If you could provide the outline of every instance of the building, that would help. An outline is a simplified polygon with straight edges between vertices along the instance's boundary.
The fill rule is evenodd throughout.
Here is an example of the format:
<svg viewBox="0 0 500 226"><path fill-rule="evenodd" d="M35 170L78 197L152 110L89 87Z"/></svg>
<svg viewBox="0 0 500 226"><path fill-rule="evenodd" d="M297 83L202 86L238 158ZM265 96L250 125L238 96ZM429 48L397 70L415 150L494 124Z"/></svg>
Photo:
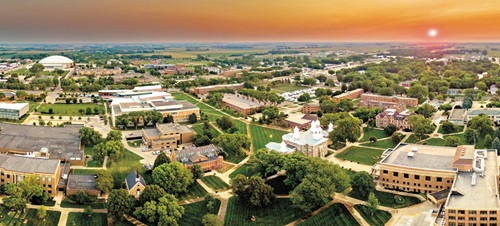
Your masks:
<svg viewBox="0 0 500 226"><path fill-rule="evenodd" d="M74 61L66 57L62 56L54 55L55 56L50 56L43 59L38 62L38 63L42 64L45 68L46 69L50 70L57 69L68 69L74 67Z"/></svg>
<svg viewBox="0 0 500 226"><path fill-rule="evenodd" d="M464 124L466 121L467 111L466 109L458 108L455 107L451 112L449 117L448 118L448 122L458 125L464 125Z"/></svg>
<svg viewBox="0 0 500 226"><path fill-rule="evenodd" d="M470 225L498 225L500 217L499 183L499 173L498 158L495 150L488 151L486 150L476 150L473 163L473 170L467 171L462 171L458 172L453 183L451 190L448 195L444 208L445 214L443 225L449 226Z"/></svg>
<svg viewBox="0 0 500 226"><path fill-rule="evenodd" d="M303 105L302 109L302 113L307 114L315 113L319 111L320 109L320 105L315 103L313 104L309 104L307 103Z"/></svg>
<svg viewBox="0 0 500 226"><path fill-rule="evenodd" d="M241 78L243 76L243 72L242 71L244 70L226 70L228 71L223 71L222 74L224 77L232 77Z"/></svg>
<svg viewBox="0 0 500 226"><path fill-rule="evenodd" d="M287 122L289 128L292 129L296 127L297 127L302 130L304 130L308 128L311 124L312 121L318 120L318 118L316 115L306 114L302 116L300 115L289 116L287 119L284 120Z"/></svg>
<svg viewBox="0 0 500 226"><path fill-rule="evenodd" d="M212 144L204 146L198 147L191 147L175 151L173 150L168 153L172 161L176 161L181 163L188 168L190 168L194 165L199 165L203 171L208 171L217 169L222 168L224 164L223 157L218 155L221 151L221 148L216 147Z"/></svg>
<svg viewBox="0 0 500 226"><path fill-rule="evenodd" d="M361 102L376 103L378 102L383 103L400 103L405 105L405 107L413 107L418 106L418 98L396 97L398 96L384 96L372 94L368 94L366 93L360 95Z"/></svg>
<svg viewBox="0 0 500 226"><path fill-rule="evenodd" d="M120 67L117 67L113 68L79 68L75 71L79 75L89 75L102 76L113 75L118 74L122 72L122 70Z"/></svg>
<svg viewBox="0 0 500 226"><path fill-rule="evenodd" d="M472 118L480 115L483 114L489 117L491 121L497 124L500 123L500 108L480 108L478 109L469 109L467 113L466 119L466 123L467 122L472 119Z"/></svg>
<svg viewBox="0 0 500 226"><path fill-rule="evenodd" d="M349 91L333 97L333 100L338 103L339 103L341 99L355 99L360 97L360 95L364 93L364 90L360 88L355 90Z"/></svg>
<svg viewBox="0 0 500 226"><path fill-rule="evenodd" d="M447 91L447 95L462 95L462 90L460 89L448 89Z"/></svg>
<svg viewBox="0 0 500 226"><path fill-rule="evenodd" d="M172 150L176 148L181 144L191 143L194 135L194 131L190 128L188 126L171 123L165 124L157 124L155 128L142 129L143 144L147 147L154 151Z"/></svg>
<svg viewBox="0 0 500 226"><path fill-rule="evenodd" d="M134 170L125 178L125 183L129 194L133 196L137 199L142 193L146 187L146 183L144 179L138 172Z"/></svg>
<svg viewBox="0 0 500 226"><path fill-rule="evenodd" d="M66 163L71 163L71 165L85 165L84 149L80 139L79 130L84 126L80 125L67 125L64 127L49 127L26 125L16 124L0 123L0 153L19 155L41 158L56 159Z"/></svg>
<svg viewBox="0 0 500 226"><path fill-rule="evenodd" d="M394 109L387 109L377 115L376 118L376 127L383 128L384 128L391 124L395 125L397 129L407 129L411 130L412 126L411 125L408 121L409 116L413 115L413 113L411 113L407 110L400 112Z"/></svg>
<svg viewBox="0 0 500 226"><path fill-rule="evenodd" d="M45 191L53 197L57 194L58 184L60 177L60 160L54 159L46 159L18 156L12 155L0 154L1 185L13 184L17 184L22 181L25 176L28 175L33 174L37 176Z"/></svg>
<svg viewBox="0 0 500 226"><path fill-rule="evenodd" d="M126 79L135 79L137 80L139 84L150 84L154 83L158 84L160 81L158 78L151 75L147 73L142 74L133 72L129 72L127 73L117 73L113 75L114 82L117 83L122 83ZM160 92L161 90L161 86L160 86L159 90L157 85L154 91Z"/></svg>
<svg viewBox="0 0 500 226"><path fill-rule="evenodd" d="M161 85L153 85L151 86L138 86L131 90L99 90L98 93L99 97L100 97L105 100L110 100L116 98L128 98L136 96L148 95L153 94L163 94L165 98L170 97L167 99L172 99L170 94L162 91L162 89Z"/></svg>
<svg viewBox="0 0 500 226"><path fill-rule="evenodd" d="M146 64L145 67L147 69L154 69L158 70L161 74L169 74L167 75L176 74L183 75L190 74L194 73L194 70L188 69L187 68L185 64Z"/></svg>
<svg viewBox="0 0 500 226"><path fill-rule="evenodd" d="M222 104L221 105L237 112L247 115L253 114L261 110L264 105L265 107L265 104L261 102L255 101L250 97L238 94L225 94L222 100Z"/></svg>
<svg viewBox="0 0 500 226"><path fill-rule="evenodd" d="M333 125L330 123L328 130L324 131L320 126L320 122L317 120L311 122L311 126L310 129L304 132L300 132L299 128L295 126L293 133L289 133L282 136L282 142L280 143L271 142L265 145L267 149L276 151L282 154L292 153L296 151L301 152L305 155L311 157L325 157L328 151L327 148L328 136L329 132L333 131Z"/></svg>
<svg viewBox="0 0 500 226"><path fill-rule="evenodd" d="M68 178L66 189L66 194L67 196L71 195L75 195L82 191L86 194L88 195L99 196L101 195L101 191L95 186L97 186L96 181L96 176L93 174L70 174Z"/></svg>
<svg viewBox="0 0 500 226"><path fill-rule="evenodd" d="M28 113L29 109L29 103L0 103L0 118L4 118L9 119L18 120L27 113Z"/></svg>
<svg viewBox="0 0 500 226"><path fill-rule="evenodd" d="M202 95L207 94L211 91L215 90L228 89L236 90L244 88L244 85L242 84L226 84L222 85L216 85L210 86L198 87L194 88L194 90L195 94Z"/></svg>
<svg viewBox="0 0 500 226"><path fill-rule="evenodd" d="M494 84L493 83L490 87L490 94L492 95L496 95L498 90L497 86Z"/></svg>

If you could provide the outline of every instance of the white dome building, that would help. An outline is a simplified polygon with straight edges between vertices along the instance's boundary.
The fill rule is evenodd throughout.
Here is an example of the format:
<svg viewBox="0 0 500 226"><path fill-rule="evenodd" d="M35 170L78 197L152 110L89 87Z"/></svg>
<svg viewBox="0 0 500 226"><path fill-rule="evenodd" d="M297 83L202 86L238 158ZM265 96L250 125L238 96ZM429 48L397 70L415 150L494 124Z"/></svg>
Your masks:
<svg viewBox="0 0 500 226"><path fill-rule="evenodd" d="M43 59L38 62L38 63L42 64L45 68L50 70L55 69L65 69L74 67L74 61L67 57L56 55L52 56L50 56Z"/></svg>

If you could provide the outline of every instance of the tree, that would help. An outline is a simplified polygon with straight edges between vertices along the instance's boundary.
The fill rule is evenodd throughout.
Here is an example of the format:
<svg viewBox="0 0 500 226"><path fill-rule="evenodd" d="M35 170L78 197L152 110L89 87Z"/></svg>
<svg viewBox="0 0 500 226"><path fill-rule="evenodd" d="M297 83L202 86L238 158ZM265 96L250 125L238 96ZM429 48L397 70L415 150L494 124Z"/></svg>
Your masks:
<svg viewBox="0 0 500 226"><path fill-rule="evenodd" d="M95 154L95 156L103 160L105 156L109 156L109 160L115 161L121 158L124 154L125 149L123 143L119 141L105 141L107 142L102 142L96 145L95 145L93 150Z"/></svg>
<svg viewBox="0 0 500 226"><path fill-rule="evenodd" d="M423 115L426 118L430 118L437 110L436 108L431 105L426 103L427 104L424 104L415 110L415 113Z"/></svg>
<svg viewBox="0 0 500 226"><path fill-rule="evenodd" d="M377 210L379 205L379 201L373 192L369 194L367 202L366 202L370 215L373 215L376 211Z"/></svg>
<svg viewBox="0 0 500 226"><path fill-rule="evenodd" d="M115 220L122 219L124 214L126 214L130 213L133 209L135 200L133 196L129 195L128 191L125 189L118 189L116 190L112 190L109 195L108 200L107 208L108 212L108 217L109 217Z"/></svg>
<svg viewBox="0 0 500 226"><path fill-rule="evenodd" d="M85 113L87 115L92 115L92 111L91 108L86 108Z"/></svg>
<svg viewBox="0 0 500 226"><path fill-rule="evenodd" d="M272 187L266 184L264 180L258 176L253 176L249 178L241 174L239 174L234 178L230 182L233 193L237 195L239 199L250 204L255 207L263 207L267 206L273 202L275 198Z"/></svg>
<svg viewBox="0 0 500 226"><path fill-rule="evenodd" d="M16 92L16 94L17 98L22 99L26 99L24 98L28 96L27 92L23 90L20 90Z"/></svg>
<svg viewBox="0 0 500 226"><path fill-rule="evenodd" d="M107 141L121 141L122 139L122 132L117 130L111 130L108 134L106 138Z"/></svg>
<svg viewBox="0 0 500 226"><path fill-rule="evenodd" d="M495 132L494 137L496 137L500 138L500 128L497 128Z"/></svg>
<svg viewBox="0 0 500 226"><path fill-rule="evenodd" d="M99 132L95 131L91 128L87 127L84 127L79 130L80 136L80 138L85 145L93 146L94 145L98 143L102 138L101 134Z"/></svg>
<svg viewBox="0 0 500 226"><path fill-rule="evenodd" d="M100 113L99 109L96 107L98 106L94 107L93 112L94 110L94 114L96 114L96 115ZM73 102L76 103L76 99L73 99Z"/></svg>
<svg viewBox="0 0 500 226"><path fill-rule="evenodd" d="M407 90L407 95L408 97L417 98L420 100L418 101L424 100L429 94L427 87L418 84L411 87Z"/></svg>
<svg viewBox="0 0 500 226"><path fill-rule="evenodd" d="M193 182L193 176L189 169L185 168L181 163L177 162L172 162L167 164L163 164L153 169L152 175L154 182L164 189L168 193L177 195L187 191L188 186L190 186Z"/></svg>
<svg viewBox="0 0 500 226"><path fill-rule="evenodd" d="M235 125L234 121L228 116L223 116L222 118L216 119L216 123L219 128L224 131L228 130L230 128L234 127Z"/></svg>
<svg viewBox="0 0 500 226"><path fill-rule="evenodd" d="M433 132L435 128L435 126L430 119L426 118L423 117L423 116L413 115L409 117L408 122L412 125L412 129L415 135L418 139L422 139L427 134L429 134Z"/></svg>
<svg viewBox="0 0 500 226"><path fill-rule="evenodd" d="M108 171L103 170L99 170L96 176L97 176L96 181L96 188L105 193L109 192L113 187L114 185L114 180L110 172Z"/></svg>
<svg viewBox="0 0 500 226"><path fill-rule="evenodd" d="M52 108L49 108L48 110L48 114L53 114L54 113Z"/></svg>
<svg viewBox="0 0 500 226"><path fill-rule="evenodd" d="M370 142L377 142L377 138L374 136L370 136L369 139Z"/></svg>
<svg viewBox="0 0 500 226"><path fill-rule="evenodd" d="M134 215L140 218L146 218L149 222L164 226L169 225L178 225L177 222L182 216L184 213L184 208L177 203L178 201L172 194L167 194L162 197L157 200L159 201L149 201L144 204L142 209L134 211Z"/></svg>
<svg viewBox="0 0 500 226"><path fill-rule="evenodd" d="M199 164L195 164L195 166L194 164L192 168L191 166L191 171L193 175L194 180L195 180L203 178L204 174L204 173L200 165Z"/></svg>
<svg viewBox="0 0 500 226"><path fill-rule="evenodd" d="M298 99L296 99L300 102L307 102L311 101L311 97L310 97L309 93L305 93L301 95L300 95Z"/></svg>
<svg viewBox="0 0 500 226"><path fill-rule="evenodd" d="M493 126L492 128L492 123L490 119L487 115L481 114L479 115L474 117L470 120L468 121L467 126L467 127L471 129L475 129L478 133L482 135L487 134L493 133L494 131Z"/></svg>
<svg viewBox="0 0 500 226"><path fill-rule="evenodd" d="M205 226L223 226L224 224L218 217L217 215L213 214L206 214L202 219L202 225Z"/></svg>
<svg viewBox="0 0 500 226"><path fill-rule="evenodd" d="M39 182L39 178L33 174L29 174L24 177L22 181L17 184L7 184L5 187L5 193L10 196L3 199L5 206L18 210L25 210L27 203L31 201L35 197L43 196L43 192L44 188L42 186Z"/></svg>
<svg viewBox="0 0 500 226"><path fill-rule="evenodd" d="M446 112L450 110L452 110L452 106L449 104L441 104L439 107L440 110L444 110Z"/></svg>
<svg viewBox="0 0 500 226"><path fill-rule="evenodd" d="M45 69L44 65L43 65L39 63L35 63L37 64L33 64L29 69L29 70L32 74L36 74L35 75L40 73L41 72Z"/></svg>
<svg viewBox="0 0 500 226"><path fill-rule="evenodd" d="M397 132L396 132L392 134L391 138L394 143L398 143L402 141L401 140L406 136L401 133Z"/></svg>
<svg viewBox="0 0 500 226"><path fill-rule="evenodd" d="M449 136L444 139L445 141L445 146L453 147L457 147L460 143L460 138L459 138L455 136Z"/></svg>
<svg viewBox="0 0 500 226"><path fill-rule="evenodd" d="M444 133L450 133L455 132L457 128L456 127L453 123L447 121L442 124L442 128Z"/></svg>
<svg viewBox="0 0 500 226"><path fill-rule="evenodd" d="M144 190L140 195L139 197L139 201L143 204L150 201L157 200L167 194L164 189L159 186L155 184L153 185L146 185L145 189Z"/></svg>
<svg viewBox="0 0 500 226"><path fill-rule="evenodd" d="M484 139L485 147L487 148L491 148L492 146L493 139L492 139L491 135L487 134Z"/></svg>
<svg viewBox="0 0 500 226"><path fill-rule="evenodd" d="M244 134L220 134L220 135L212 140L212 143L216 146L217 146L221 147L224 151L224 152L233 154L236 156L241 156L246 154L243 151L243 149L249 149L251 144L250 140L248 136Z"/></svg>
<svg viewBox="0 0 500 226"><path fill-rule="evenodd" d="M197 115L195 113L191 113L193 114L189 115L188 122L189 124L193 124L197 122Z"/></svg>
<svg viewBox="0 0 500 226"><path fill-rule="evenodd" d="M170 123L174 122L173 116L172 115L168 115L163 118L163 123Z"/></svg>
<svg viewBox="0 0 500 226"><path fill-rule="evenodd" d="M209 145L211 142L211 140L209 136L202 134L195 134L192 139L193 140L193 144L198 147L198 146L202 146ZM205 130L204 132L210 132L209 130Z"/></svg>
<svg viewBox="0 0 500 226"><path fill-rule="evenodd" d="M369 194L373 192L375 188L375 185L373 181L373 178L369 173L362 171L355 174L352 179L352 184L351 186L354 193L363 198L368 198Z"/></svg>
<svg viewBox="0 0 500 226"><path fill-rule="evenodd" d="M478 133L476 130L471 129L467 128L464 134L464 137L467 144L473 144L475 143L477 139L479 134Z"/></svg>
<svg viewBox="0 0 500 226"><path fill-rule="evenodd" d="M384 128L384 132L388 135L392 135L396 130L397 132L397 128L394 124L390 124Z"/></svg>
<svg viewBox="0 0 500 226"><path fill-rule="evenodd" d="M86 217L91 217L93 213L93 210L91 206L90 205L88 206L84 209L84 213L88 216Z"/></svg>
<svg viewBox="0 0 500 226"><path fill-rule="evenodd" d="M154 168L155 168L166 163L167 163L167 164L171 162L170 158L166 155L166 153L162 151L156 158L154 162Z"/></svg>
<svg viewBox="0 0 500 226"><path fill-rule="evenodd" d="M492 143L492 149L496 149L498 153L499 151L500 153L500 140L498 137L494 139Z"/></svg>
<svg viewBox="0 0 500 226"><path fill-rule="evenodd" d="M353 117L349 117L341 119L340 119L335 122L335 128L329 135L329 137L332 141L334 145L343 144L348 141L349 142L355 142L359 139L361 132L361 126L362 122L360 119Z"/></svg>
<svg viewBox="0 0 500 226"><path fill-rule="evenodd" d="M37 209L37 212L36 212L39 219L44 219L47 215L47 211L45 206L43 205L41 206Z"/></svg>

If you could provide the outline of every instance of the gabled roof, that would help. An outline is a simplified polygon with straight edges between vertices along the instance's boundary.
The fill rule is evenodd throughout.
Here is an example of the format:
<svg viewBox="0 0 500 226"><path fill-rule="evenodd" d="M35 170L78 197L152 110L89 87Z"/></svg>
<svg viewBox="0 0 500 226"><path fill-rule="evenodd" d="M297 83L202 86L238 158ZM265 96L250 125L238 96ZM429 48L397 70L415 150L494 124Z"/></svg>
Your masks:
<svg viewBox="0 0 500 226"><path fill-rule="evenodd" d="M136 172L138 171L133 170L126 178L125 180L127 188L128 192L129 191L138 183L143 184L141 185L146 186L146 182L145 182L143 177L139 174ZM136 179L138 175L139 178L138 182Z"/></svg>

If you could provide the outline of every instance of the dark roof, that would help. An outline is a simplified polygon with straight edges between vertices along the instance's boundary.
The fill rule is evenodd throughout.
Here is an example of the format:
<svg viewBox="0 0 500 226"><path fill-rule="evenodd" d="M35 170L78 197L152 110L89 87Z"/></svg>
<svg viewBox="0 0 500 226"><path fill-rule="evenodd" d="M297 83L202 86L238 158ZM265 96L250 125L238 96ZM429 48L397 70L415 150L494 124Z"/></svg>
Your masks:
<svg viewBox="0 0 500 226"><path fill-rule="evenodd" d="M429 194L430 195L436 199L438 201L444 199L446 199L447 198L450 191L450 189L444 189L446 190L442 190Z"/></svg>
<svg viewBox="0 0 500 226"><path fill-rule="evenodd" d="M25 173L39 173L56 174L57 169L60 163L60 160L49 159L45 159L29 157L24 157L12 155L0 154L0 168L10 171Z"/></svg>
<svg viewBox="0 0 500 226"><path fill-rule="evenodd" d="M192 147L177 151L175 151L175 156L176 160L184 164L190 164L194 163L192 161L201 156L208 158L208 161L213 160L218 158L218 154L220 150L220 149L216 147L212 144L208 145L199 147Z"/></svg>
<svg viewBox="0 0 500 226"><path fill-rule="evenodd" d="M68 178L67 189L74 190L81 190L85 191L94 190L98 190L96 186L96 178L94 174L84 174L80 175L74 174L70 174Z"/></svg>
<svg viewBox="0 0 500 226"><path fill-rule="evenodd" d="M143 184L141 185L146 186L146 183L141 175L137 173L138 172L134 170L126 177L125 182L126 180L127 190L129 190L130 191L132 187L133 187L138 183ZM139 181L136 181L137 176L139 177Z"/></svg>
<svg viewBox="0 0 500 226"><path fill-rule="evenodd" d="M311 114L307 114L303 116L302 119L311 120L318 120L318 116Z"/></svg>

